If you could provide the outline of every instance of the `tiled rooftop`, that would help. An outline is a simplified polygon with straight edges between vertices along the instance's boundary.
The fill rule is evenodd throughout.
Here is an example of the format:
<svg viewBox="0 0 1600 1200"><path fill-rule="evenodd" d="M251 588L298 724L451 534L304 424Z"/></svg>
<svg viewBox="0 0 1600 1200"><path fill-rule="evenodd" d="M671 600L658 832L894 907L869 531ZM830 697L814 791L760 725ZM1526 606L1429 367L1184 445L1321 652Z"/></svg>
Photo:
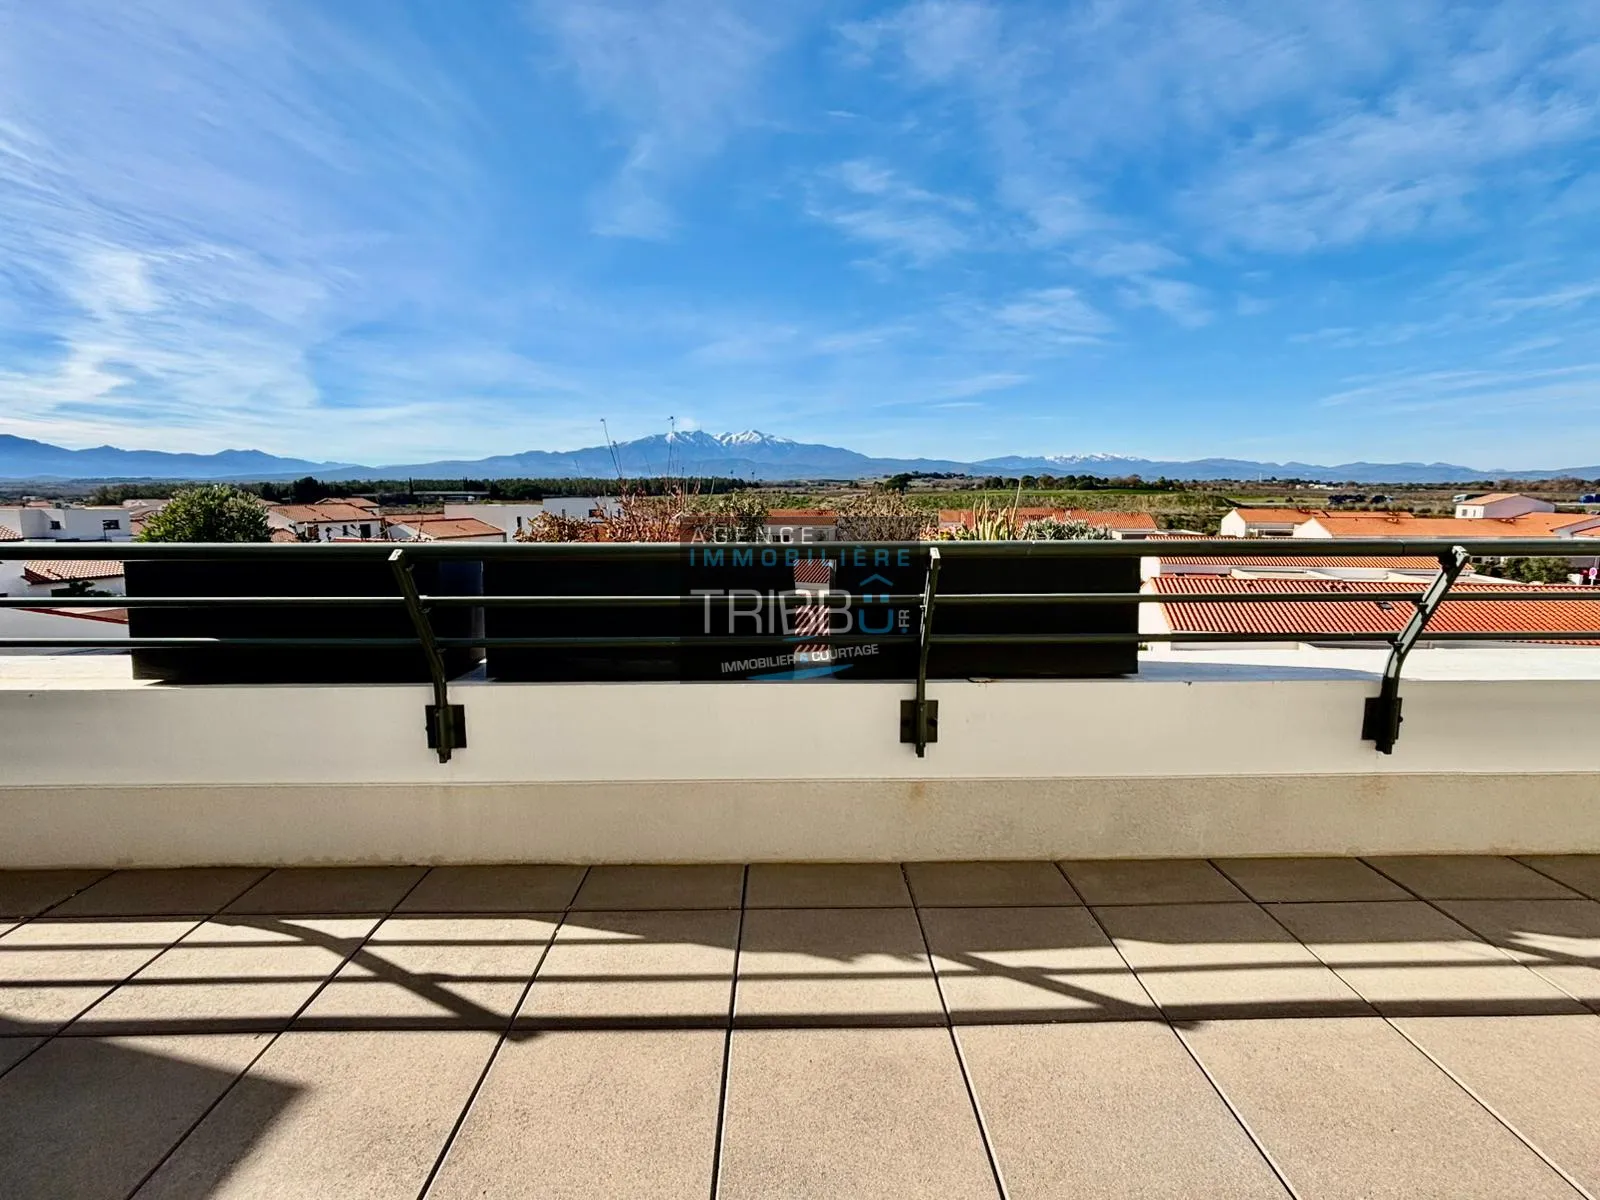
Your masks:
<svg viewBox="0 0 1600 1200"><path fill-rule="evenodd" d="M788 866L206 869L0 873L0 1188L6 1197L580 1197L1574 1197L1600 1190L1600 857L1264 860Z"/></svg>

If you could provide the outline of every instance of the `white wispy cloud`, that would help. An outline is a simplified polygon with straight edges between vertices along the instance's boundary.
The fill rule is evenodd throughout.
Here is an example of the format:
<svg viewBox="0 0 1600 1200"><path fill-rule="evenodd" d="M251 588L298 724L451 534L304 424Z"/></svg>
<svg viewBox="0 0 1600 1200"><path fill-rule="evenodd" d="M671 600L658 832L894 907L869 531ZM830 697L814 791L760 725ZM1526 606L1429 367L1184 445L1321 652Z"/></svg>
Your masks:
<svg viewBox="0 0 1600 1200"><path fill-rule="evenodd" d="M545 0L532 6L538 25L549 30L590 102L617 123L628 145L614 178L594 197L594 232L610 236L658 239L671 235L677 221L666 196L693 165L718 151L732 131L759 120L761 74L768 59L782 45L781 12L717 0Z"/></svg>
<svg viewBox="0 0 1600 1200"><path fill-rule="evenodd" d="M866 160L849 160L817 173L808 190L807 214L836 228L849 238L864 243L897 260L922 266L973 246L979 238L975 217L978 208L970 198L939 193L913 184L883 163Z"/></svg>

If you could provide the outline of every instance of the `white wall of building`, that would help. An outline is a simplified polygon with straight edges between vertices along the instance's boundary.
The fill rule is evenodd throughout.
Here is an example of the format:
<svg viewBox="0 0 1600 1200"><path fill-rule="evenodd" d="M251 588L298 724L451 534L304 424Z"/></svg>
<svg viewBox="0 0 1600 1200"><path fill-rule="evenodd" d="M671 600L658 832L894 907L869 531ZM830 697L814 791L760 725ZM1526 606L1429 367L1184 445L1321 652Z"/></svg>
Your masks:
<svg viewBox="0 0 1600 1200"><path fill-rule="evenodd" d="M14 530L27 539L89 541L127 541L132 539L131 512L119 506L67 507L0 506L0 524Z"/></svg>
<svg viewBox="0 0 1600 1200"><path fill-rule="evenodd" d="M617 516L621 514L621 507L616 497L547 497L542 503L542 510L556 516L590 520L599 520L591 515L594 510L601 509L610 515Z"/></svg>
<svg viewBox="0 0 1600 1200"><path fill-rule="evenodd" d="M1555 512L1555 503L1523 495L1511 495L1488 503L1472 502L1458 503L1455 508L1455 514L1458 518L1475 519L1512 517L1532 512Z"/></svg>
<svg viewBox="0 0 1600 1200"><path fill-rule="evenodd" d="M215 687L0 685L1 866L389 862L856 860L1278 854L1600 852L1600 743L1570 734L1600 702L1600 680L1418 680L1405 684L1405 726L1393 756L1381 755L1359 737L1363 699L1377 690L1371 677L1186 679L1166 670L1156 679L931 683L940 707L940 739L922 760L898 740L899 705L910 685L889 683L549 685L455 684L452 697L466 706L468 746L440 765L421 735L427 686Z"/></svg>

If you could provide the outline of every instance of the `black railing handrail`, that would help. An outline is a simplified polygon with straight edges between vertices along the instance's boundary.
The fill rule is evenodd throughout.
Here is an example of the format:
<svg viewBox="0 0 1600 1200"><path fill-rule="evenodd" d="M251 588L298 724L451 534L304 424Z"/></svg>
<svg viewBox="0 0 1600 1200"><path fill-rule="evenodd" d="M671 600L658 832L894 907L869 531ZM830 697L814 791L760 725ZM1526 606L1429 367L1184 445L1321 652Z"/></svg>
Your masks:
<svg viewBox="0 0 1600 1200"><path fill-rule="evenodd" d="M925 552L935 546L945 558L982 557L1141 558L1145 557L1224 558L1439 558L1461 545L1473 557L1600 557L1600 538L1485 538L1242 539L1236 538L1013 541L825 542L802 543L438 542L178 543L112 542L0 542L0 561L135 561L169 559L227 560L312 558L385 562L397 547L405 550L407 560L450 559L482 560L560 558L660 559L681 557L689 551L795 551L802 557L827 558L843 549Z"/></svg>

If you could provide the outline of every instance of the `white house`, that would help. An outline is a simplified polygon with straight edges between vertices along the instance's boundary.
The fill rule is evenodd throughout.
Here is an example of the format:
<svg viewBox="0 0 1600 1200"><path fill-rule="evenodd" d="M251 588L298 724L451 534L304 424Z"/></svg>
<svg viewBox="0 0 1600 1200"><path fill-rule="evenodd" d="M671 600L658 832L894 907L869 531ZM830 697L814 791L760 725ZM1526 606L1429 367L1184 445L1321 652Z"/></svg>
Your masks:
<svg viewBox="0 0 1600 1200"><path fill-rule="evenodd" d="M837 514L831 511L812 509L775 509L768 512L765 525L765 537L768 542L809 544L837 541Z"/></svg>
<svg viewBox="0 0 1600 1200"><path fill-rule="evenodd" d="M1319 510L1263 507L1239 507L1231 510L1221 519L1219 532L1222 537L1294 537L1299 526L1319 515Z"/></svg>
<svg viewBox="0 0 1600 1200"><path fill-rule="evenodd" d="M269 505L266 509L269 527L275 530L291 532L297 539L308 541L357 540L385 540L384 521L376 505L366 500L327 499L314 504Z"/></svg>
<svg viewBox="0 0 1600 1200"><path fill-rule="evenodd" d="M510 539L506 531L473 517L454 517L439 513L426 514L412 514L391 518L387 525L388 538L395 541L458 541L504 543Z"/></svg>
<svg viewBox="0 0 1600 1200"><path fill-rule="evenodd" d="M129 511L119 506L81 506L32 503L23 505L0 507L0 525L19 534L24 540L81 541L127 541L133 539L132 518Z"/></svg>
<svg viewBox="0 0 1600 1200"><path fill-rule="evenodd" d="M495 502L483 503L446 503L443 507L443 514L446 518L459 519L474 519L495 527L512 537L534 523L545 510L545 506L541 501L510 503Z"/></svg>
<svg viewBox="0 0 1600 1200"><path fill-rule="evenodd" d="M542 511L561 518L589 520L597 523L609 516L616 517L621 515L622 509L617 497L547 497L542 503Z"/></svg>
<svg viewBox="0 0 1600 1200"><path fill-rule="evenodd" d="M1466 519L1505 518L1536 512L1556 512L1555 504L1545 500L1516 493L1492 493L1469 498L1456 504L1455 517Z"/></svg>

